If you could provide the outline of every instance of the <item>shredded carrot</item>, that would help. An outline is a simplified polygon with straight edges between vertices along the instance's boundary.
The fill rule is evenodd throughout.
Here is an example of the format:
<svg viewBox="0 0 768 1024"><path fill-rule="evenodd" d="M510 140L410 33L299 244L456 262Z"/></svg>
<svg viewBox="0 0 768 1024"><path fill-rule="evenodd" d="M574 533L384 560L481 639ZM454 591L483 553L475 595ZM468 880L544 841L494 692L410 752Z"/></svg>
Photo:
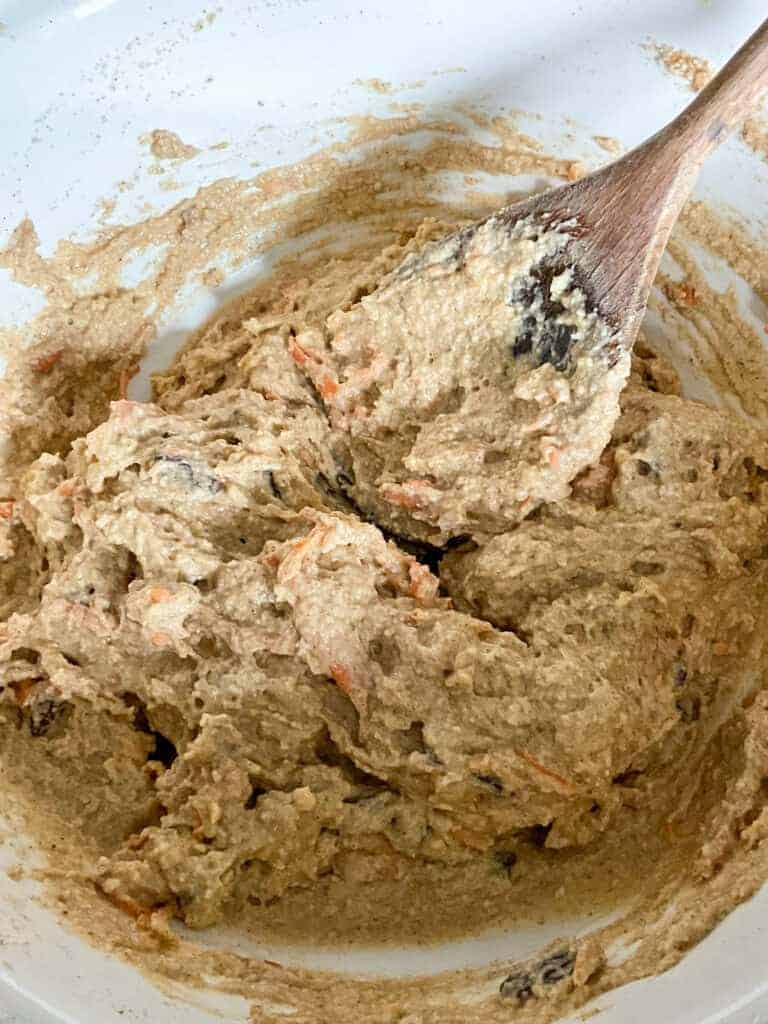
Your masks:
<svg viewBox="0 0 768 1024"><path fill-rule="evenodd" d="M521 751L519 755L537 771L546 777L556 782L571 793L575 787L571 781L546 768L525 751Z"/></svg>
<svg viewBox="0 0 768 1024"><path fill-rule="evenodd" d="M9 686L13 691L16 702L19 706L23 706L26 702L29 696L37 684L37 680L28 679L10 683Z"/></svg>
<svg viewBox="0 0 768 1024"><path fill-rule="evenodd" d="M75 492L75 483L71 480L66 480L58 486L58 493L64 497L72 497Z"/></svg>
<svg viewBox="0 0 768 1024"><path fill-rule="evenodd" d="M12 499L7 501L0 501L0 518L7 519L11 519L13 516L15 502Z"/></svg>
<svg viewBox="0 0 768 1024"><path fill-rule="evenodd" d="M128 897L122 897L112 894L105 894L111 903L121 911L129 916L138 922L144 919L148 919L151 912L150 908L143 906L136 901Z"/></svg>
<svg viewBox="0 0 768 1024"><path fill-rule="evenodd" d="M288 350L291 357L299 366L303 366L310 362L316 362L317 360L297 343L292 336L288 341Z"/></svg>
<svg viewBox="0 0 768 1024"><path fill-rule="evenodd" d="M34 369L40 373L49 373L59 361L63 354L63 350L58 350L44 356L40 356L34 360L33 365Z"/></svg>
<svg viewBox="0 0 768 1024"><path fill-rule="evenodd" d="M334 662L330 666L330 673L336 684L343 692L349 695L353 688L352 676L349 668L339 663Z"/></svg>
<svg viewBox="0 0 768 1024"><path fill-rule="evenodd" d="M318 385L318 390L321 396L325 399L330 399L334 397L338 391L338 383L328 376L324 376Z"/></svg>
<svg viewBox="0 0 768 1024"><path fill-rule="evenodd" d="M428 480L418 479L405 481L399 485L383 488L382 493L386 500L394 504L409 509L421 509L429 506L431 500L423 491L431 490L432 486Z"/></svg>
<svg viewBox="0 0 768 1024"><path fill-rule="evenodd" d="M560 453L559 449L553 446L544 448L544 456L551 467L556 468L560 465Z"/></svg>
<svg viewBox="0 0 768 1024"><path fill-rule="evenodd" d="M158 604L168 600L172 597L172 593L167 588L161 587L154 587L149 590L148 594L149 604Z"/></svg>
<svg viewBox="0 0 768 1024"><path fill-rule="evenodd" d="M171 639L168 634L162 633L156 633L150 638L153 646L160 647L166 646L170 643Z"/></svg>
<svg viewBox="0 0 768 1024"><path fill-rule="evenodd" d="M432 601L437 595L439 582L426 566L414 560L409 563L408 569L410 582L409 595L418 601L426 603Z"/></svg>
<svg viewBox="0 0 768 1024"><path fill-rule="evenodd" d="M421 507L422 501L415 496L406 494L400 491L396 491L393 487L384 491L384 496L390 503L411 509L415 509Z"/></svg>

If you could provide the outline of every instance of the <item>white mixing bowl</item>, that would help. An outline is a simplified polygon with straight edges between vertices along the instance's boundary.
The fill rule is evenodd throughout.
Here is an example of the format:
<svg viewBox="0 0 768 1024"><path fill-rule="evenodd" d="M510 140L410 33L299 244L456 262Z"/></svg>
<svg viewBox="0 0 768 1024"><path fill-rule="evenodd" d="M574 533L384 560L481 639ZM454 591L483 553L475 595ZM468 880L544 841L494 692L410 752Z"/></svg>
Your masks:
<svg viewBox="0 0 768 1024"><path fill-rule="evenodd" d="M683 86L665 75L644 46L652 39L674 44L719 64L765 16L765 0L534 0L479 0L472 4L439 0L0 0L0 83L3 156L0 162L0 245L25 214L33 218L46 252L61 238L93 230L101 199L132 171L151 162L137 137L157 127L169 128L201 148L227 139L231 144L179 167L177 191L161 191L157 177L140 174L135 189L118 194L111 221L141 219L145 203L166 208L204 183L226 176L252 177L255 160L261 169L301 158L347 128L338 119L365 111L386 115L390 98L353 83L374 78L396 83L424 82L396 98L418 99L430 110L463 98L490 109L500 103L544 115L532 130L547 145L593 165L600 155L591 136L612 136L631 146L672 116L689 97ZM7 833L0 843L0 1024L127 1024L141 1021L192 1024L248 1020L246 1002L214 993L161 991L131 968L87 946L35 902L32 881L11 881L4 869L34 857L22 837ZM665 975L626 987L598 1000L603 1024L757 1024L768 1019L768 889L764 889ZM555 933L541 929L490 940L474 940L429 950L305 954L292 959L345 971L431 972L535 949ZM768 212L768 167L734 142L709 160L696 193L712 202L728 204L758 228ZM136 387L143 388L147 369L163 364L187 332L261 268L253 264L217 291L193 295L164 326ZM40 297L17 286L0 270L0 324L17 322L40 306Z"/></svg>

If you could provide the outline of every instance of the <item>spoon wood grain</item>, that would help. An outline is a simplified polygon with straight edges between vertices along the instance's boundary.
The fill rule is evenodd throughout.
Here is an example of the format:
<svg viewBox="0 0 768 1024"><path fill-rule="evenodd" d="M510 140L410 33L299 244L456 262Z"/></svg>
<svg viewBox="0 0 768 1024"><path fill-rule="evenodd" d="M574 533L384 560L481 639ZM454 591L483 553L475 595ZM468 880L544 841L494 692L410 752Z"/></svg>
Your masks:
<svg viewBox="0 0 768 1024"><path fill-rule="evenodd" d="M666 127L620 159L570 185L557 188L505 209L504 214L511 224L526 217L565 231L570 239L562 253L561 267L572 266L578 275L578 283L594 307L615 332L614 344L629 348L633 344L645 310L650 288L668 238L705 158L738 126L768 87L768 23L767 19L687 108Z"/></svg>

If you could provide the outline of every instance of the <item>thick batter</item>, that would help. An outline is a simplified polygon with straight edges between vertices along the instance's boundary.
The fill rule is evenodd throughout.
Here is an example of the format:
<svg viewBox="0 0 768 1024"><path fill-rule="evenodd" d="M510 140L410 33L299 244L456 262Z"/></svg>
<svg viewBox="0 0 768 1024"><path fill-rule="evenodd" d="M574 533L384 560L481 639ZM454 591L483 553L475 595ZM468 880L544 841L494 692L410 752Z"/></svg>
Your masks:
<svg viewBox="0 0 768 1024"><path fill-rule="evenodd" d="M469 225L410 254L369 295L364 293L350 308L332 313L320 328L301 330L291 344L292 355L313 381L334 426L345 434L351 472L347 491L364 513L401 534L440 543L456 536L494 534L514 525L544 501L566 497L572 477L600 456L618 414L618 397L629 368L629 353L615 350L612 335L576 282L578 270L567 265L562 250L568 235L503 211L478 225Z"/></svg>
<svg viewBox="0 0 768 1024"><path fill-rule="evenodd" d="M768 570L768 434L733 415L679 397L675 372L643 346L617 408L627 360L599 373L579 352L604 344L600 326L568 279L545 282L577 347L562 354L526 343L522 295L499 300L492 274L538 263L542 241L521 233L501 252L480 235L452 262L462 225L428 219L377 253L370 246L287 270L202 332L157 382L153 403L115 400L90 430L55 443L29 416L29 379L20 375L15 399L27 416L9 455L9 490L0 507L0 742L4 784L59 824L83 883L153 930L170 914L197 928L251 914L311 933L306 907L332 906L355 923L370 913L381 935L413 934L415 915L439 932L451 910L454 932L504 917L503 898L528 911L600 897L654 899L680 881L722 878L766 844L767 715L762 685ZM597 939L512 971L477 1020L539 1006L599 979L607 987L637 974L612 975ZM436 306L404 270L428 263L451 299ZM32 372L63 384L72 379L67 354L50 353ZM723 903L689 921L675 951L711 926ZM634 971L654 969L644 946Z"/></svg>

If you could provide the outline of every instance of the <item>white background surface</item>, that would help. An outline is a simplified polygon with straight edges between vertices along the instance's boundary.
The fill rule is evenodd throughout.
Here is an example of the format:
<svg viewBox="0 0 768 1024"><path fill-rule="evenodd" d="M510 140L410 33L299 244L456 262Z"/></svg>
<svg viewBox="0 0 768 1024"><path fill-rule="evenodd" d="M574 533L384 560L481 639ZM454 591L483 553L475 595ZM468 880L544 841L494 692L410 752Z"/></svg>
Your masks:
<svg viewBox="0 0 768 1024"><path fill-rule="evenodd" d="M0 0L0 139L0 244L25 214L33 218L46 251L65 235L88 236L98 212L98 200L136 172L135 187L121 195L112 220L136 219L145 203L167 207L201 184L228 175L252 176L259 169L299 158L345 129L331 119L368 109L385 115L388 101L352 83L375 76L397 84L424 79L424 88L398 93L397 100L416 98L435 110L460 98L493 107L499 103L545 114L545 123L531 128L553 145L566 130L578 137L565 148L574 158L605 159L590 141L591 134L610 135L632 145L669 118L690 98L683 87L661 72L642 45L653 37L721 62L766 15L765 0L478 0L471 4L449 0L208 0ZM165 1024L212 1024L214 1006L230 1021L247 1021L245 1002L194 993L191 1003L160 993L125 965L109 960L60 929L29 897L31 884L11 882L2 870L21 855L22 840L0 845L0 1024L110 1024L155 1021ZM600 999L602 1024L768 1024L768 892L735 912L673 972ZM768 214L768 168L729 143L705 167L698 194L731 204L757 223ZM164 192L146 171L152 161L137 137L161 126L202 148L227 139L230 149L203 153L174 172L182 191ZM524 939L512 938L445 948L439 954L406 952L388 957L388 970L426 969L511 954ZM162 362L195 320L231 294L231 281L218 291L199 295L168 321L153 359ZM40 300L18 288L0 271L0 322L13 322ZM364 955L338 959L337 967L350 970L367 962ZM194 26L209 12L217 15L198 32Z"/></svg>

